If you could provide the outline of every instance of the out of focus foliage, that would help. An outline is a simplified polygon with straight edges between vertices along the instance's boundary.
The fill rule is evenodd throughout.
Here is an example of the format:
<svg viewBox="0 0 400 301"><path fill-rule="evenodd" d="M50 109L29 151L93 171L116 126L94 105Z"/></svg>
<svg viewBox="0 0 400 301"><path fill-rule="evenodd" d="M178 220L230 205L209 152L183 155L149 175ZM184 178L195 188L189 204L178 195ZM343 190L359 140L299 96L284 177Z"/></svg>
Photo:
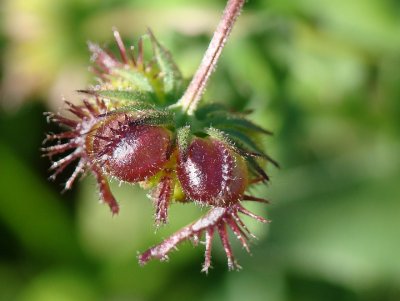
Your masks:
<svg viewBox="0 0 400 301"><path fill-rule="evenodd" d="M65 177L53 183L46 180L49 161L40 158L39 148L45 132L58 130L45 122L42 111L62 109L62 95L77 103L80 97L74 91L92 83L87 68L89 62L86 41L91 40L110 45L112 39L111 28L115 25L130 44L150 26L166 47L170 49L187 78L196 69L225 1L133 0L102 1L86 0L2 0L0 6L0 300L40 301L61 300L267 300L278 301L325 300L400 300L400 2L395 0L298 0L248 1L206 94L206 99L224 102L234 109L254 109L252 119L275 132L275 136L264 141L269 153L282 164L281 170L270 168L272 183L267 187L255 187L256 193L273 201L267 209L259 205L255 209L273 220L270 228L251 223L260 239L253 244L253 256L249 256L235 244L236 254L244 269L240 272L228 272L221 249L214 252L214 268L208 277L200 273L203 250L184 244L168 263L153 262L142 268L136 263L136 254L204 212L192 206L173 206L171 214L171 224L154 234L152 223L152 206L142 190L135 187L113 187L122 207L120 216L112 217L105 206L99 205L93 179L89 176L70 192L59 194Z"/></svg>

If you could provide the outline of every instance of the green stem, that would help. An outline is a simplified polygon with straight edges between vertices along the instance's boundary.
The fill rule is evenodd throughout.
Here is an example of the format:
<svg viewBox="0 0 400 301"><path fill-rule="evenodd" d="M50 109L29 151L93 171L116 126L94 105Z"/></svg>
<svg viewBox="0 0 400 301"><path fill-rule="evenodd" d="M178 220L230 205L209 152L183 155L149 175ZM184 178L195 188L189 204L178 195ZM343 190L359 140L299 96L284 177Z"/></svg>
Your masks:
<svg viewBox="0 0 400 301"><path fill-rule="evenodd" d="M178 103L189 116L193 114L205 90L206 86L211 74L215 70L219 57L236 20L239 15L244 4L245 0L229 0L226 6L221 19L216 29L199 67L198 68L193 78L184 94Z"/></svg>

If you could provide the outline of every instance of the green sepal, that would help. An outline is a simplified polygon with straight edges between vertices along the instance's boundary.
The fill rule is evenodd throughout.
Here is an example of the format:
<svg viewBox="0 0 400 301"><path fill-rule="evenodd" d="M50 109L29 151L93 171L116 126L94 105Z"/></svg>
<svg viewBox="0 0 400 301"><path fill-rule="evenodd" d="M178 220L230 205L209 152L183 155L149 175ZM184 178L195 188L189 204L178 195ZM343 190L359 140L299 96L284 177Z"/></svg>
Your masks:
<svg viewBox="0 0 400 301"><path fill-rule="evenodd" d="M263 169L254 157L255 154L265 159L269 160L269 157L267 155L263 154L254 153L247 150L240 142L236 140L231 138L229 134L214 128L210 127L210 128L206 129L206 133L212 137L224 143L239 155L245 158L246 161L251 170L255 175L260 176L265 180L268 181L269 179L268 175L264 171Z"/></svg>
<svg viewBox="0 0 400 301"><path fill-rule="evenodd" d="M138 125L163 126L172 127L175 123L174 118L174 114L167 110L159 110L155 108L149 104L141 103L135 103L137 104L128 105L106 113L100 116L108 116L117 114L124 113L129 117L130 113L135 113L134 119L128 125Z"/></svg>
<svg viewBox="0 0 400 301"><path fill-rule="evenodd" d="M228 109L223 104L217 103L208 103L197 108L195 112L195 116L200 120L203 120L208 117L208 115L218 112L225 112L225 115Z"/></svg>
<svg viewBox="0 0 400 301"><path fill-rule="evenodd" d="M250 157L246 157L246 161L251 170L255 175L260 176L266 181L269 181L269 177L265 172L264 170L260 165L255 158Z"/></svg>
<svg viewBox="0 0 400 301"><path fill-rule="evenodd" d="M148 79L143 72L136 69L128 69L116 68L112 70L112 74L109 77L111 84L117 88L121 84L122 88L129 87L129 89L136 90L136 89L141 91L154 92L151 83Z"/></svg>
<svg viewBox="0 0 400 301"><path fill-rule="evenodd" d="M147 103L151 104L155 102L155 96L153 93L149 92L134 90L96 90L79 90L78 92L84 93L97 96L126 104L139 102L143 103Z"/></svg>
<svg viewBox="0 0 400 301"><path fill-rule="evenodd" d="M247 135L239 131L232 129L227 129L222 132L226 133L235 144L243 156L247 157L260 158L268 161L274 165L279 168L279 164L267 154Z"/></svg>
<svg viewBox="0 0 400 301"><path fill-rule="evenodd" d="M272 132L266 130L243 117L237 115L231 114L224 112L218 112L209 117L209 122L213 124L213 126L220 128L234 128L247 130L268 135L272 135Z"/></svg>
<svg viewBox="0 0 400 301"><path fill-rule="evenodd" d="M205 131L209 136L224 143L234 151L239 154L240 154L240 151L235 143L227 134L220 130L212 127L210 127L205 130Z"/></svg>
<svg viewBox="0 0 400 301"><path fill-rule="evenodd" d="M167 111L160 111L156 110L154 111L143 111L141 116L131 122L130 121L130 125L136 125L165 126L172 127L174 124L174 116Z"/></svg>
<svg viewBox="0 0 400 301"><path fill-rule="evenodd" d="M187 151L190 144L191 138L191 130L189 125L182 127L177 130L177 140L180 157L181 155L183 159L185 162L187 158Z"/></svg>
<svg viewBox="0 0 400 301"><path fill-rule="evenodd" d="M181 73L174 61L170 52L161 45L157 40L152 32L148 30L149 35L152 43L154 55L160 70L163 81L165 94L175 97L180 96L183 84L183 78Z"/></svg>

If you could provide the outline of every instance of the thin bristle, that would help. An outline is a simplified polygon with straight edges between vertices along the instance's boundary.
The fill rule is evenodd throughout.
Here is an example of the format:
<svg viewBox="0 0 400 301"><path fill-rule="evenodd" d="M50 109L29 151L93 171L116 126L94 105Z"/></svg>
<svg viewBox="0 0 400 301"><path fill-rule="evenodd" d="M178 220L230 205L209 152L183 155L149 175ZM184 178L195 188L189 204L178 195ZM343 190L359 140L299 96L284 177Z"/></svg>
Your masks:
<svg viewBox="0 0 400 301"><path fill-rule="evenodd" d="M94 116L98 115L99 112L95 109L95 108L88 100L84 99L83 102L86 108L91 115Z"/></svg>
<svg viewBox="0 0 400 301"><path fill-rule="evenodd" d="M78 122L74 120L66 118L58 114L53 114L48 116L49 119L54 122L57 123L67 126L71 128L76 128L78 124Z"/></svg>
<svg viewBox="0 0 400 301"><path fill-rule="evenodd" d="M65 185L65 190L67 190L71 189L71 188L77 177L78 177L80 173L83 173L85 165L86 165L84 160L82 159L81 159L76 167L74 171L67 181Z"/></svg>
<svg viewBox="0 0 400 301"><path fill-rule="evenodd" d="M97 95L96 97L96 103L99 108L101 113L105 113L107 110L107 108L103 99L100 99Z"/></svg>
<svg viewBox="0 0 400 301"><path fill-rule="evenodd" d="M50 157L56 154L64 153L65 152L69 150L77 147L77 145L74 141L70 141L68 142L63 144L59 144L52 146L46 147L41 149L42 152L44 152L44 155Z"/></svg>
<svg viewBox="0 0 400 301"><path fill-rule="evenodd" d="M76 149L74 152L59 160L54 162L53 163L50 168L49 170L58 170L63 169L72 162L77 159L80 155L80 154Z"/></svg>
<svg viewBox="0 0 400 301"><path fill-rule="evenodd" d="M268 223L268 220L264 219L264 218L253 213L241 206L238 206L238 211L250 217L255 219L260 222L264 223Z"/></svg>
<svg viewBox="0 0 400 301"><path fill-rule="evenodd" d="M68 101L66 101L64 102L68 105L68 109L67 110L69 111L78 117L78 118L83 119L89 116L87 114L82 108L83 107L79 107L73 104Z"/></svg>
<svg viewBox="0 0 400 301"><path fill-rule="evenodd" d="M243 195L243 200L247 201L251 201L263 203L269 204L270 202L267 200L262 198L258 198L253 196L247 195Z"/></svg>
<svg viewBox="0 0 400 301"><path fill-rule="evenodd" d="M78 159L78 156L74 157L70 157L67 159L60 162L62 160L59 160L60 164L55 168L50 168L50 170L54 170L54 172L50 177L51 180L55 180L58 175L64 171L67 166L77 159Z"/></svg>
<svg viewBox="0 0 400 301"><path fill-rule="evenodd" d="M238 239L247 252L250 253L250 249L248 244L247 241L248 237L246 235L243 231L236 223L233 218L229 218L228 220L227 218L227 223Z"/></svg>
<svg viewBox="0 0 400 301"><path fill-rule="evenodd" d="M212 245L212 241L214 233L214 228L209 228L206 230L205 237L205 260L202 268L202 272L208 273L208 271L211 266L211 257Z"/></svg>
<svg viewBox="0 0 400 301"><path fill-rule="evenodd" d="M121 56L122 61L126 64L128 64L128 61L126 53L126 49L121 37L118 31L114 28L113 31L114 37L118 46L119 51Z"/></svg>
<svg viewBox="0 0 400 301"><path fill-rule="evenodd" d="M229 240L228 235L225 224L224 223L222 224L218 224L217 227L218 232L221 239L222 244L227 257L229 270L234 270L232 269L238 268L236 261L233 255L232 249Z"/></svg>
<svg viewBox="0 0 400 301"><path fill-rule="evenodd" d="M244 229L248 235L255 239L257 239L257 238L247 227L240 218L237 213L238 212L233 212L232 215L234 219L237 223L238 224L239 224L242 229Z"/></svg>
<svg viewBox="0 0 400 301"><path fill-rule="evenodd" d="M78 134L74 131L67 131L69 132L65 132L54 134L47 134L45 140L44 138L43 144L47 143L48 141L57 140L72 138L76 137L77 135ZM41 149L44 151L46 150Z"/></svg>

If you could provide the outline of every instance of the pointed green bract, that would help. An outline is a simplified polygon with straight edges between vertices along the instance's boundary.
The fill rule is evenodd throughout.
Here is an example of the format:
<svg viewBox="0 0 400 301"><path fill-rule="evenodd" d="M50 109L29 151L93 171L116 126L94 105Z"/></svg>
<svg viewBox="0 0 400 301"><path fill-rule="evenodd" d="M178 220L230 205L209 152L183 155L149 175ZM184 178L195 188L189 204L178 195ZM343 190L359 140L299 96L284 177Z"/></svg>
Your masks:
<svg viewBox="0 0 400 301"><path fill-rule="evenodd" d="M167 126L173 126L174 124L174 115L168 111L166 110L162 110L150 109L148 110L137 110L138 114L138 118L134 120L130 123L133 124L142 125ZM121 112L130 112L134 111L132 106L127 106L129 107L119 109L118 111Z"/></svg>
<svg viewBox="0 0 400 301"><path fill-rule="evenodd" d="M218 112L225 112L228 110L227 109L223 104L217 103L210 103L201 106L196 109L195 114L196 118L202 120L208 117L208 115Z"/></svg>
<svg viewBox="0 0 400 301"><path fill-rule="evenodd" d="M246 160L249 166L251 171L257 176L258 176L262 177L265 181L269 181L269 177L265 172L264 170L257 161L257 160L251 157L246 157Z"/></svg>
<svg viewBox="0 0 400 301"><path fill-rule="evenodd" d="M232 114L231 114L224 112L220 112L210 116L210 122L212 122L214 126L219 127L226 127L231 128L229 127L252 131L268 135L272 135L272 133L271 132L266 130L250 121L243 117Z"/></svg>
<svg viewBox="0 0 400 301"><path fill-rule="evenodd" d="M212 137L223 142L228 146L234 151L249 160L252 165L256 165L257 169L262 169L258 164L255 158L263 159L269 161L277 167L279 167L278 163L269 156L260 150L259 149L252 140L245 135L241 133L241 138L233 137L228 133L211 127L206 130L206 133ZM247 143L252 146L256 150L254 151L249 149L244 145ZM241 140L244 139L244 141Z"/></svg>
<svg viewBox="0 0 400 301"><path fill-rule="evenodd" d="M220 130L212 127L206 129L206 133L211 137L217 140L221 141L229 147L234 151L238 153L240 153L240 152L237 148L236 144L235 143L227 134Z"/></svg>
<svg viewBox="0 0 400 301"><path fill-rule="evenodd" d="M163 80L164 86L164 93L173 97L179 97L182 92L181 90L183 85L183 79L182 75L174 61L170 52L163 47L157 40L151 31L149 29L149 35L152 42L153 49L154 55L161 72L161 76Z"/></svg>
<svg viewBox="0 0 400 301"><path fill-rule="evenodd" d="M115 90L94 90L92 91L85 91L89 94L92 94L97 96L119 102L125 104L127 104L139 102L143 103L154 104L155 100L155 95L150 92L139 91L135 90L127 90L123 91Z"/></svg>
<svg viewBox="0 0 400 301"><path fill-rule="evenodd" d="M266 160L270 162L274 165L279 168L279 164L267 154L247 135L242 132L232 129L226 129L222 131L227 134L232 141L233 141L235 145L239 150L245 157L260 158Z"/></svg>
<svg viewBox="0 0 400 301"><path fill-rule="evenodd" d="M255 152L262 154L264 154L262 149L247 135L240 131L233 129L222 129L222 131L229 135L232 140L235 141L237 145L241 146L244 148L249 148L250 151Z"/></svg>
<svg viewBox="0 0 400 301"><path fill-rule="evenodd" d="M165 126L169 127L174 125L174 122L173 115L167 114L157 114L151 115L151 114L145 116L141 118L139 118L131 122L132 125L142 125L161 126Z"/></svg>
<svg viewBox="0 0 400 301"><path fill-rule="evenodd" d="M113 70L113 74L111 76L112 84L118 89L118 84L123 88L128 88L134 90L138 90L142 91L153 92L154 90L149 80L142 71L139 71L135 69L125 69L119 68Z"/></svg>
<svg viewBox="0 0 400 301"><path fill-rule="evenodd" d="M185 159L187 152L187 150L189 146L191 135L190 126L184 126L186 127L179 128L177 131L177 137L178 147L180 152Z"/></svg>
<svg viewBox="0 0 400 301"><path fill-rule="evenodd" d="M156 109L153 105L145 103L137 102L132 104L125 106L119 108L108 112L97 117L104 117L118 114L125 113L128 118L134 118L128 123L131 125L144 125L165 126L170 127L175 125L174 114L167 110L160 109Z"/></svg>

